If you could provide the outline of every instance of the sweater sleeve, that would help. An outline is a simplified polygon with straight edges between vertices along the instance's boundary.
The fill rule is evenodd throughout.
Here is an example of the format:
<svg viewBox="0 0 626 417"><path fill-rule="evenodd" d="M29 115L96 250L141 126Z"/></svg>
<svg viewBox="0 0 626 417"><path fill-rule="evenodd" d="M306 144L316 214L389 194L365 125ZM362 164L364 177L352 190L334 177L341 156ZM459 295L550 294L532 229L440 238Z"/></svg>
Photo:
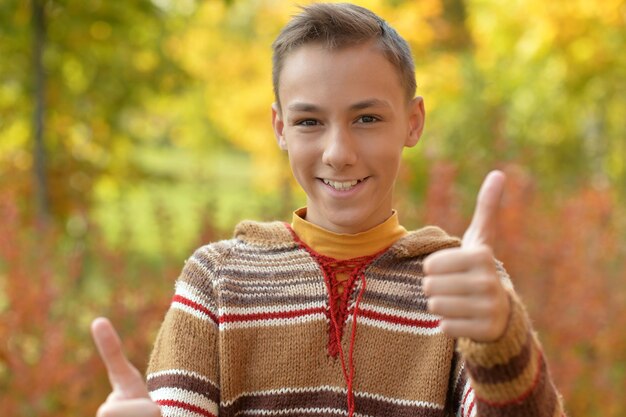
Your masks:
<svg viewBox="0 0 626 417"><path fill-rule="evenodd" d="M187 415L217 416L220 402L218 305L215 295L215 275L217 262L221 256L214 244L197 250L192 257L188 259L176 284L172 302L159 331L150 359L147 372L147 383L152 400L161 406L162 417L171 417Z"/></svg>
<svg viewBox="0 0 626 417"><path fill-rule="evenodd" d="M508 276L499 262L498 269L511 300L511 311L507 328L504 333L497 341L489 343L480 343L467 338L460 338L457 342L458 363L452 389L456 415L463 417L505 416L510 417L532 416L537 417L565 417L561 399L551 379L542 348L532 328L524 306L515 293Z"/></svg>

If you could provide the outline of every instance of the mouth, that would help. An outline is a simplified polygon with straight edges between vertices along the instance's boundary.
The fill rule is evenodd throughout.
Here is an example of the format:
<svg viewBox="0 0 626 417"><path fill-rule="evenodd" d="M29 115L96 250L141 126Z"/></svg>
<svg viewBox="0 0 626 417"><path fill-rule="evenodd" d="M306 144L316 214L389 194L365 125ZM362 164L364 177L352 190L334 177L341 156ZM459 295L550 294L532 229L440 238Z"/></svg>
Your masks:
<svg viewBox="0 0 626 417"><path fill-rule="evenodd" d="M324 178L319 179L325 184L336 190L341 191L346 191L352 189L360 183L368 179L370 177L365 177L365 178L353 180L345 181L336 181Z"/></svg>

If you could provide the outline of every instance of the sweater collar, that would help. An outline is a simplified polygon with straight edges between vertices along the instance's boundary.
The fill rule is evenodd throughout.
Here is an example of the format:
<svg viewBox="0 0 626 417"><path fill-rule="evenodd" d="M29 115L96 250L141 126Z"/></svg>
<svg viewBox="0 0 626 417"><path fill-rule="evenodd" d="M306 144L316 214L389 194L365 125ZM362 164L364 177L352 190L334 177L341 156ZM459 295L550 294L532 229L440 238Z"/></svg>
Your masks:
<svg viewBox="0 0 626 417"><path fill-rule="evenodd" d="M248 244L263 247L269 250L282 250L294 248L301 245L293 237L291 226L287 223L275 221L266 223L246 220L238 224L234 232L234 238ZM442 249L460 246L460 239L449 235L437 226L428 226L417 230L409 232L403 237L397 240L389 249L390 255L400 258L416 257L429 254Z"/></svg>

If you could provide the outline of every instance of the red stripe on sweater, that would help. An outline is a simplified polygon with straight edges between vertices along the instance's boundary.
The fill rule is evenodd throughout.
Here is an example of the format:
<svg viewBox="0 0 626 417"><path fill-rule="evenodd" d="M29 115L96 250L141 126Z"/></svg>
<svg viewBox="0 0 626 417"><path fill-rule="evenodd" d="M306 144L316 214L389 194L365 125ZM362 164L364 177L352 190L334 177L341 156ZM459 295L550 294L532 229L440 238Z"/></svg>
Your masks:
<svg viewBox="0 0 626 417"><path fill-rule="evenodd" d="M216 415L204 409L194 405L180 401L172 400L157 400L156 402L161 406L168 406L180 408L193 412L194 412L207 417L217 417Z"/></svg>
<svg viewBox="0 0 626 417"><path fill-rule="evenodd" d="M411 319L393 315L371 311L373 310L359 309L358 315L364 317L379 320L392 323L397 324L416 327L429 328L436 328L439 324L441 320L431 320Z"/></svg>
<svg viewBox="0 0 626 417"><path fill-rule="evenodd" d="M312 308L300 310L272 312L246 314L224 314L219 319L219 323L242 322L249 321L278 319L300 317L325 312L325 308L321 307L315 307L317 308Z"/></svg>
<svg viewBox="0 0 626 417"><path fill-rule="evenodd" d="M205 307L191 300L180 295L174 295L172 302L177 302L187 306L194 309L207 315L217 324L218 320L216 316L209 310Z"/></svg>
<svg viewBox="0 0 626 417"><path fill-rule="evenodd" d="M469 395L473 390L470 385L470 387L468 389L461 402L461 415L465 415L464 413L465 403L466 402ZM467 416L469 416L469 414L468 412ZM472 403L473 405L473 400Z"/></svg>
<svg viewBox="0 0 626 417"><path fill-rule="evenodd" d="M207 417L218 417L209 411L208 411L203 408L201 408L196 405L191 404L180 401L172 400L158 400L155 402L161 406L174 407L182 408L184 410L191 411Z"/></svg>
<svg viewBox="0 0 626 417"><path fill-rule="evenodd" d="M478 397L475 393L475 398L479 401L493 407L502 407L514 404L523 402L526 398L530 396L535 389L538 384L541 374L542 374L541 369L543 361L543 355L541 350L538 350L537 366L537 370L533 380L530 387L524 392L519 396L513 399L505 401L499 402L491 401Z"/></svg>
<svg viewBox="0 0 626 417"><path fill-rule="evenodd" d="M470 417L474 406L474 402L473 400L470 404L470 405L468 409L467 416Z"/></svg>

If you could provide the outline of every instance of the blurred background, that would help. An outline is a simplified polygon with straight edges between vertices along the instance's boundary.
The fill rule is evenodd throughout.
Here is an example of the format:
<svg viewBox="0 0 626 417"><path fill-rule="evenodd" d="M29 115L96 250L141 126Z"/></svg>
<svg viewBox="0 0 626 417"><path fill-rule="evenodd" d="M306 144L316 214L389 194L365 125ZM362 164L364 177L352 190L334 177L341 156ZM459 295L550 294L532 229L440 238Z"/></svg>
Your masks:
<svg viewBox="0 0 626 417"><path fill-rule="evenodd" d="M291 211L303 204L304 198L291 179L286 158L277 148L270 125L271 83L271 42L298 7L288 0L46 0L1 0L0 5L0 416L92 416L110 388L88 333L90 320L102 314L111 318L122 335L129 357L143 371L157 330L172 295L174 282L186 259L199 245L229 236L239 219L289 220ZM417 67L418 94L425 98L428 124L420 144L406 153L396 195L401 222L410 229L433 223L459 235L468 224L479 184L490 169L500 168L509 175L496 254L504 261L530 313L570 416L626 416L626 209L626 2L622 0L358 0L386 19L411 43Z"/></svg>

